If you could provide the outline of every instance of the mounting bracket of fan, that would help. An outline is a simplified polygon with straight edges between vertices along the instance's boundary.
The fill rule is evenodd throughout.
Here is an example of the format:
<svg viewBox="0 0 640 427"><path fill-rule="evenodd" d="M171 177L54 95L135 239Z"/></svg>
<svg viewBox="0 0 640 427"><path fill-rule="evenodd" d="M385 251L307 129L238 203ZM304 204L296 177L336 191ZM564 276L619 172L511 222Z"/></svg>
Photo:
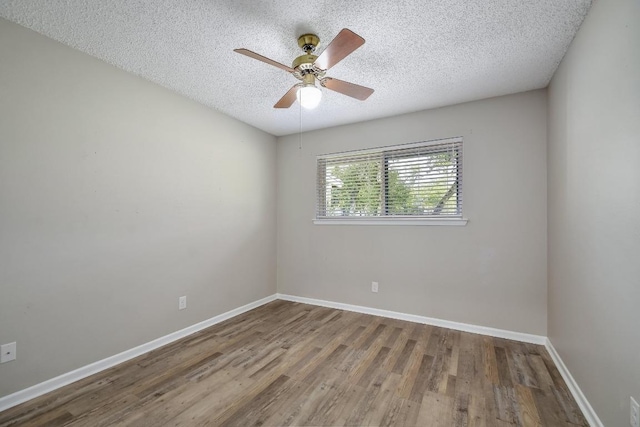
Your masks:
<svg viewBox="0 0 640 427"><path fill-rule="evenodd" d="M305 53L310 54L314 52L320 41L318 36L314 34L302 34L298 39L298 44L300 48L302 48Z"/></svg>

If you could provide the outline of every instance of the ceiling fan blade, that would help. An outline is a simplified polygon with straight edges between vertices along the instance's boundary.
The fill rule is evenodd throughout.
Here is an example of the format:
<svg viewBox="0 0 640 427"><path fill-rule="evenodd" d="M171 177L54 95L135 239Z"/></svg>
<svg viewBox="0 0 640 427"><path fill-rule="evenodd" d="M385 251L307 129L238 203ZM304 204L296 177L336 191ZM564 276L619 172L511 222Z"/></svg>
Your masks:
<svg viewBox="0 0 640 427"><path fill-rule="evenodd" d="M364 39L355 33L345 28L334 38L322 53L315 61L314 65L323 70L328 70L365 43Z"/></svg>
<svg viewBox="0 0 640 427"><path fill-rule="evenodd" d="M362 86L337 79L328 77L321 81L321 85L329 89L343 94L357 99L363 101L367 99L374 91L373 89Z"/></svg>
<svg viewBox="0 0 640 427"><path fill-rule="evenodd" d="M296 84L274 105L274 108L289 108L296 100L296 96L297 90L299 86L300 85Z"/></svg>
<svg viewBox="0 0 640 427"><path fill-rule="evenodd" d="M235 52L245 55L251 58L256 59L284 70L290 72L295 72L292 68L277 62L261 55L246 49L242 48L240 49L234 49Z"/></svg>

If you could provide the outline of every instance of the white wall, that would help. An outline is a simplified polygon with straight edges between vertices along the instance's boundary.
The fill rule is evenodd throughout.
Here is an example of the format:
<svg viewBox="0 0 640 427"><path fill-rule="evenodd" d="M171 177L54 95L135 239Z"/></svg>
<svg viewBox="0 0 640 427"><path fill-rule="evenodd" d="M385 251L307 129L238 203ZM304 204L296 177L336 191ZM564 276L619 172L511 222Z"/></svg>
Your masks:
<svg viewBox="0 0 640 427"><path fill-rule="evenodd" d="M114 354L276 292L275 138L187 99L0 18L0 343L18 341L18 360L0 365L0 397ZM177 311L178 296L188 295L188 310Z"/></svg>
<svg viewBox="0 0 640 427"><path fill-rule="evenodd" d="M389 118L278 138L278 292L366 306L546 336L546 91L534 91ZM406 226L350 226L314 225L316 172L316 155L349 150L421 141L455 136L464 136L464 216L470 219L466 227ZM380 282L380 291L376 294L370 292L371 280Z"/></svg>
<svg viewBox="0 0 640 427"><path fill-rule="evenodd" d="M549 337L605 426L629 426L629 395L640 401L640 4L637 0L596 0L553 79L549 91L548 199L549 289Z"/></svg>

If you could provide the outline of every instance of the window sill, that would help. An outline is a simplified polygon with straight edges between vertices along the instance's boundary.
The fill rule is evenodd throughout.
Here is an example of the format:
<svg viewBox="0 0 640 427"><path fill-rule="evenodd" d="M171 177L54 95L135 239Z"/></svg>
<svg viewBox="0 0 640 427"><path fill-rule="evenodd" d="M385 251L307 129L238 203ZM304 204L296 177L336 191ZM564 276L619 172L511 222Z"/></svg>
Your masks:
<svg viewBox="0 0 640 427"><path fill-rule="evenodd" d="M382 225L397 226L409 225L416 226L465 226L469 219L463 218L435 219L436 218L383 218L359 218L361 219L352 218L346 219L340 218L323 219L314 219L313 222L316 225L371 225L378 226Z"/></svg>

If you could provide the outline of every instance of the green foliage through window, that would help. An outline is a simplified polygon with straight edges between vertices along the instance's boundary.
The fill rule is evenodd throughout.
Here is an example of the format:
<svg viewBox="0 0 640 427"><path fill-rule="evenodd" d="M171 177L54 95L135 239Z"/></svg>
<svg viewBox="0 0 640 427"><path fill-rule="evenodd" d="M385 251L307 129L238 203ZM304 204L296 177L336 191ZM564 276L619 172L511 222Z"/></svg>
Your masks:
<svg viewBox="0 0 640 427"><path fill-rule="evenodd" d="M356 152L343 155L337 155L318 158L318 217L371 217L394 216L398 217L433 216L461 217L462 151L461 140L441 144L427 144L409 147L392 147L374 152L360 153Z"/></svg>

